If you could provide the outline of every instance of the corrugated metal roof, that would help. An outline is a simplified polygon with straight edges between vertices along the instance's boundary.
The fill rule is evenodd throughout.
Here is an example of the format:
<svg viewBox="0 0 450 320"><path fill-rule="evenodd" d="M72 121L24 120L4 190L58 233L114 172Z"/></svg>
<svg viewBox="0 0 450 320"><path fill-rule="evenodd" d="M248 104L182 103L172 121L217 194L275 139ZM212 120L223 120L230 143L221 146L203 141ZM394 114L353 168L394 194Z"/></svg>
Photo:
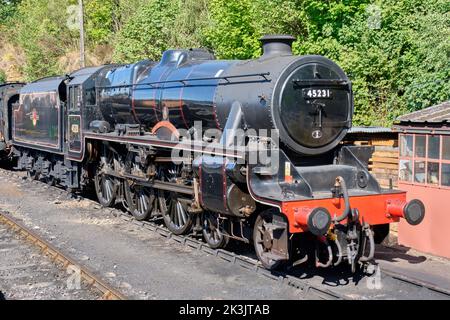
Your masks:
<svg viewBox="0 0 450 320"><path fill-rule="evenodd" d="M393 132L391 128L381 127L352 127L348 132L349 134L358 133L391 133Z"/></svg>
<svg viewBox="0 0 450 320"><path fill-rule="evenodd" d="M424 123L428 122L429 123L437 123L450 122L450 101L447 101L440 104L421 110L402 116L397 119L397 123L403 122Z"/></svg>

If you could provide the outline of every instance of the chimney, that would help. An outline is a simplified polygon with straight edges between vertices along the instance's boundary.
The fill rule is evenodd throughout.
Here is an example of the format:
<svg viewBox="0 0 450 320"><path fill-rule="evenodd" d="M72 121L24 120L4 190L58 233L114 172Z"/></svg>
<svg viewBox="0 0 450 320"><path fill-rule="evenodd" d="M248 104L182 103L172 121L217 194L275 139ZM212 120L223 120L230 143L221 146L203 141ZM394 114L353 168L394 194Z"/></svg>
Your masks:
<svg viewBox="0 0 450 320"><path fill-rule="evenodd" d="M292 55L292 45L296 38L290 35L266 35L259 40L262 42L263 53L263 57L275 55Z"/></svg>

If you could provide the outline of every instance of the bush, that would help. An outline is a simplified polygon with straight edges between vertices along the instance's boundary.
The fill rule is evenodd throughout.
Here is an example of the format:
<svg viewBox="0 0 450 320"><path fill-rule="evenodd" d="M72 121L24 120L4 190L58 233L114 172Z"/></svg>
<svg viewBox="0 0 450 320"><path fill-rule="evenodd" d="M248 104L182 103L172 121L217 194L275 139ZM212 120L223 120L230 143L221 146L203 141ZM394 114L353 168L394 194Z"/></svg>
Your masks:
<svg viewBox="0 0 450 320"><path fill-rule="evenodd" d="M5 72L4 71L0 69L0 84L2 84L6 82L7 81L7 77Z"/></svg>
<svg viewBox="0 0 450 320"><path fill-rule="evenodd" d="M203 26L207 19L205 15L206 11L206 1L202 0L150 0L139 8L129 19L118 33L114 42L115 44L114 60L117 62L132 62L144 59L158 60L161 56L162 52L170 48L180 48L199 47L203 45L202 34Z"/></svg>
<svg viewBox="0 0 450 320"><path fill-rule="evenodd" d="M14 18L17 11L17 6L20 1L21 0L0 0L0 24L9 24L13 18Z"/></svg>
<svg viewBox="0 0 450 320"><path fill-rule="evenodd" d="M26 80L33 80L37 78L59 74L62 72L57 60L68 51L77 47L78 31L68 29L68 17L67 7L73 2L68 0L23 0L19 6L17 17L16 32L16 42L20 45L24 52L26 58L26 62L23 68Z"/></svg>

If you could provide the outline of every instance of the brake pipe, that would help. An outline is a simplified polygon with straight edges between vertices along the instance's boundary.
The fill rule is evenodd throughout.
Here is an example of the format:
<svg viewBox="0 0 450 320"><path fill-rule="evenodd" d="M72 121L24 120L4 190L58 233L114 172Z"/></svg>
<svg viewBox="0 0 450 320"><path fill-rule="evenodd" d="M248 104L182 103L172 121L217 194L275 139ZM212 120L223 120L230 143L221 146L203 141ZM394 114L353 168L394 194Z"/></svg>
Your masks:
<svg viewBox="0 0 450 320"><path fill-rule="evenodd" d="M366 235L366 236L369 240L369 245L370 247L368 256L361 256L359 260L361 262L367 262L373 259L374 258L375 250L375 244L374 237L372 231L367 223L365 223L364 227L364 231Z"/></svg>
<svg viewBox="0 0 450 320"><path fill-rule="evenodd" d="M342 193L342 195L344 198L345 207L343 213L339 216L334 218L334 223L338 223L346 219L349 215L351 211L350 202L347 188L346 183L343 177L340 176L336 178L336 186L340 186Z"/></svg>
<svg viewBox="0 0 450 320"><path fill-rule="evenodd" d="M336 246L338 253L337 255L338 259L334 264L334 266L338 266L342 261L343 256L341 244L340 245L339 238L338 240L336 236L336 238L331 240L336 244Z"/></svg>
<svg viewBox="0 0 450 320"><path fill-rule="evenodd" d="M316 247L316 267L325 268L327 268L331 266L333 260L333 256L332 249L330 245L326 239L323 241L326 246L327 246L328 254L328 259L327 263L324 264L320 262L318 255L318 244Z"/></svg>

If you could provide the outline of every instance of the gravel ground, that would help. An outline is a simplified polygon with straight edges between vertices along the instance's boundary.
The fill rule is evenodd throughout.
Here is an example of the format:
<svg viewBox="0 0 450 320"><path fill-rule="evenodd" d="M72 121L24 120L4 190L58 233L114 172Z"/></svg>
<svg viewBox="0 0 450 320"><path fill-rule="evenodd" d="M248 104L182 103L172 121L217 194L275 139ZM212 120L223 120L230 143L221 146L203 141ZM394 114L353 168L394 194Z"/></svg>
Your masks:
<svg viewBox="0 0 450 320"><path fill-rule="evenodd" d="M0 176L0 208L9 212L16 218L72 258L92 270L98 270L97 275L110 283L128 297L136 299L230 299L235 300L258 299L299 299L299 292L241 268L237 268L197 251L166 240L155 234L132 225L116 217L106 209L102 209L90 201L67 199L67 195L60 196L46 186L31 184L29 181Z"/></svg>
<svg viewBox="0 0 450 320"><path fill-rule="evenodd" d="M100 298L94 292L82 286L80 290L68 290L67 281L70 275L63 271L54 264L34 246L26 240L20 238L5 226L0 225L0 300L4 299L9 300L36 300L47 299L56 300L75 299L88 300Z"/></svg>

